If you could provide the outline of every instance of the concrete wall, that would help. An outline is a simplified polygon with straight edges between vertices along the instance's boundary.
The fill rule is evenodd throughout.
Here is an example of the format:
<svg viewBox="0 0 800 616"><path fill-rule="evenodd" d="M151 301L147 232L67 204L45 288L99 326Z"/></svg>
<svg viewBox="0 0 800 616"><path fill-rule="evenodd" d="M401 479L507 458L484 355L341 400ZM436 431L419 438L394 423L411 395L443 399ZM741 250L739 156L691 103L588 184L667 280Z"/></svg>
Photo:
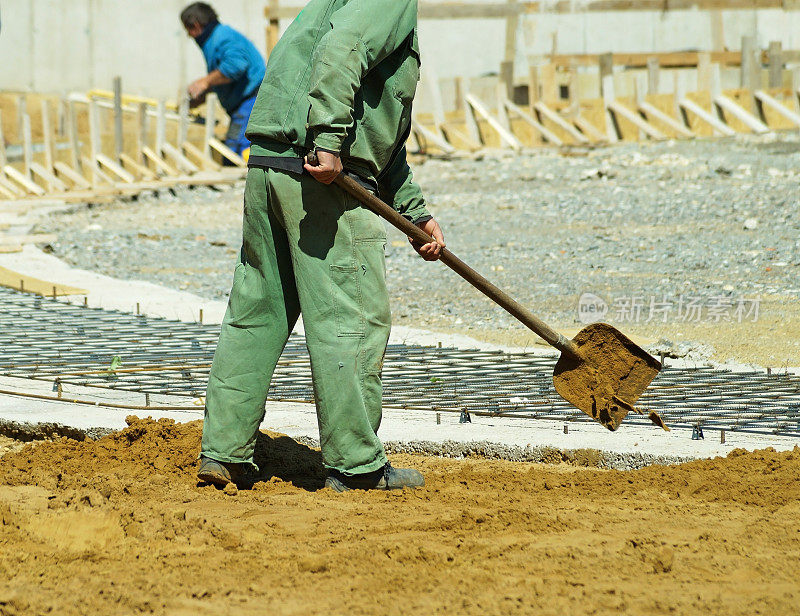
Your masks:
<svg viewBox="0 0 800 616"><path fill-rule="evenodd" d="M181 86L204 72L204 61L194 42L186 36L177 16L188 0L0 0L2 27L0 34L0 89L59 93L73 89L84 90L94 87L110 89L113 76L121 74L125 91L144 95L174 97ZM711 48L710 14L696 11L660 13L605 13L526 16L519 25L517 65L524 69L527 56L549 53L556 33L559 53L582 53L664 51ZM504 20L421 21L420 34L424 64L433 67L440 77L475 76L496 71L503 56L505 32ZM742 35L756 35L762 48L772 40L780 40L786 49L800 49L800 11L774 11L733 11L724 13L725 43L731 49L739 49ZM212 0L222 20L243 31L261 50L264 46L263 0Z"/></svg>

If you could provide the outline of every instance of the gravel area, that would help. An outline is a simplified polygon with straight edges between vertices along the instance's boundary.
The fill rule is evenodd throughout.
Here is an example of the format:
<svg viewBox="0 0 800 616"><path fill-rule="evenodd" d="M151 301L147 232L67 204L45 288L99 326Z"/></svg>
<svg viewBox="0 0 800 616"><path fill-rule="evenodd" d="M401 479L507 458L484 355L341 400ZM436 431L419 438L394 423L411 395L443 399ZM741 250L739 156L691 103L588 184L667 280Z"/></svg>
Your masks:
<svg viewBox="0 0 800 616"><path fill-rule="evenodd" d="M519 155L494 151L466 159L416 161L415 173L445 231L449 248L555 326L575 331L583 324L578 309L580 297L606 311L603 318L653 342L663 337L673 349L688 338L690 347L709 342L707 352L771 362L800 362L800 346L794 341L791 350L749 355L742 350L743 336L786 333L800 323L795 305L800 291L800 135L788 133L775 136L628 144L602 148L542 149ZM38 229L59 234L54 253L77 266L124 278L146 279L216 299L227 295L241 237L241 185L224 191L204 188L144 196L135 201L98 206L52 217ZM531 342L518 323L441 265L422 262L392 228L386 253L395 323L438 329L463 330L476 336L526 344Z"/></svg>

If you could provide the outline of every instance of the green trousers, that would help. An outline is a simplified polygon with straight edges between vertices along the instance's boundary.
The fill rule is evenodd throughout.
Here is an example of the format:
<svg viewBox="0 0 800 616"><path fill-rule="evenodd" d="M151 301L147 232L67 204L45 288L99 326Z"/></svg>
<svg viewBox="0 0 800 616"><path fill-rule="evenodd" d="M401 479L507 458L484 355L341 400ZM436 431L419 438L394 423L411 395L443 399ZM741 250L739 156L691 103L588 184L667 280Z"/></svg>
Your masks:
<svg viewBox="0 0 800 616"><path fill-rule="evenodd" d="M267 394L273 371L297 319L302 312L311 368L324 466L349 474L364 473L380 469L387 460L377 433L381 419L381 368L390 330L390 311L385 279L385 229L379 217L334 185L326 186L306 175L300 176L282 171L251 168L247 177L244 200L243 245L210 374L207 393L201 454L222 462L252 463L258 426L264 417Z"/></svg>

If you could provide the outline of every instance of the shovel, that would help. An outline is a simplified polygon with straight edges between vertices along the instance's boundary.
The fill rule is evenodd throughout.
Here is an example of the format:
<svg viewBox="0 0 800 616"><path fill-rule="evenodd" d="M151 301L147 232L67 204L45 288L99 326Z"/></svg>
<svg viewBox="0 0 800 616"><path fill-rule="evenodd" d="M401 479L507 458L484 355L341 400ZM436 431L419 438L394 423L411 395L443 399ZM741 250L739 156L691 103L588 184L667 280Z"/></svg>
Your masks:
<svg viewBox="0 0 800 616"><path fill-rule="evenodd" d="M615 431L629 412L643 413L633 405L661 369L661 363L612 326L604 323L595 323L584 328L571 341L551 328L530 311L465 263L445 247L439 256L442 262L562 353L555 367L553 378L555 389L563 398L610 430ZM424 244L431 242L432 238L350 177L341 172L333 181L365 206L386 220L417 243ZM670 430L656 412L648 412L649 420L666 430Z"/></svg>

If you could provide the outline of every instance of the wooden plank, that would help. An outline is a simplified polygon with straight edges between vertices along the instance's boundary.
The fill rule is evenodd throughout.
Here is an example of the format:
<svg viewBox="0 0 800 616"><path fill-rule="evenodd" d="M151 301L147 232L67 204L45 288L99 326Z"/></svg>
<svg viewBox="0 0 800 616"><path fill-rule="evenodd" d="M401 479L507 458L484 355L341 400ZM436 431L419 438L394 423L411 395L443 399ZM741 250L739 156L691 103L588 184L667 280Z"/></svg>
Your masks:
<svg viewBox="0 0 800 616"><path fill-rule="evenodd" d="M8 187L7 181L4 177L0 179L0 196L9 199L13 199L19 194L16 193Z"/></svg>
<svg viewBox="0 0 800 616"><path fill-rule="evenodd" d="M122 90L121 77L118 76L113 79L113 91L114 95L113 104L114 134L114 154L117 161L124 149L123 121L122 108Z"/></svg>
<svg viewBox="0 0 800 616"><path fill-rule="evenodd" d="M176 142L179 146L188 140L189 110L189 100L188 96L182 96L179 105L179 116Z"/></svg>
<svg viewBox="0 0 800 616"><path fill-rule="evenodd" d="M731 136L737 133L728 126L695 103L692 99L684 98L677 103L681 108L692 113L715 130L725 136Z"/></svg>
<svg viewBox="0 0 800 616"><path fill-rule="evenodd" d="M34 234L8 235L0 234L0 244L13 245L18 245L32 243L51 243L57 241L57 234Z"/></svg>
<svg viewBox="0 0 800 616"><path fill-rule="evenodd" d="M647 116L655 119L668 126L677 133L682 136L691 138L695 137L695 133L687 127L659 109L655 107L646 101L641 101L638 105L639 110Z"/></svg>
<svg viewBox="0 0 800 616"><path fill-rule="evenodd" d="M752 131L757 134L765 134L771 132L770 128L765 124L731 99L721 93L713 99L714 105L735 117L744 124Z"/></svg>
<svg viewBox="0 0 800 616"><path fill-rule="evenodd" d="M75 188L82 189L89 189L91 185L82 175L65 163L57 160L54 164L55 169L58 174L68 179L73 184Z"/></svg>
<svg viewBox="0 0 800 616"><path fill-rule="evenodd" d="M142 152L147 160L148 160L161 172L169 176L179 176L179 171L167 163L164 159L148 146L142 147Z"/></svg>
<svg viewBox="0 0 800 616"><path fill-rule="evenodd" d="M209 141L215 137L215 118L216 114L217 96L213 93L209 93L206 97L206 102L205 107L206 111L205 124L205 133L203 149L203 155L210 159L212 158L212 152Z"/></svg>
<svg viewBox="0 0 800 616"><path fill-rule="evenodd" d="M514 77L514 65L516 57L517 45L517 32L519 28L519 14L515 9L518 0L507 0L507 5L510 10L510 14L506 17L505 32L505 46L503 62L501 64L500 76L501 82L506 86L506 97L513 99Z"/></svg>
<svg viewBox="0 0 800 616"><path fill-rule="evenodd" d="M579 131L571 124L565 120L556 112L549 107L544 102L540 101L534 104L535 110L568 133L577 143L589 143L589 138Z"/></svg>
<svg viewBox="0 0 800 616"><path fill-rule="evenodd" d="M698 52L638 52L634 53L612 53L613 65L629 68L646 68L650 59L657 59L661 68L671 68L696 66L698 62ZM548 57L549 61L559 68L563 68L571 66L588 67L598 66L600 56L596 54L558 54ZM711 62L726 65L740 65L741 55L739 51L724 51L722 52L711 52Z"/></svg>
<svg viewBox="0 0 800 616"><path fill-rule="evenodd" d="M548 142L554 145L563 145L563 141L556 135L514 103L508 99L505 99L504 103L507 110L514 114L533 128Z"/></svg>
<svg viewBox="0 0 800 616"><path fill-rule="evenodd" d="M46 168L37 162L31 162L31 170L32 176L41 178L41 179L45 184L48 192L60 191L62 192L67 190L66 185L54 175L52 171Z"/></svg>
<svg viewBox="0 0 800 616"><path fill-rule="evenodd" d="M518 151L523 147L519 141L509 130L505 129L499 121L494 117L477 97L472 94L467 94L465 97L466 101L479 115L483 117L490 126L499 134L501 141L505 143L514 150Z"/></svg>
<svg viewBox="0 0 800 616"><path fill-rule="evenodd" d="M769 107L782 116L799 127L800 127L800 114L797 113L789 109L767 93L762 90L757 90L754 94L755 98L765 105Z"/></svg>
<svg viewBox="0 0 800 616"><path fill-rule="evenodd" d="M5 173L9 180L13 181L30 193L41 196L47 192L40 186L34 182L28 177L10 165L6 165L4 168Z"/></svg>
<svg viewBox="0 0 800 616"><path fill-rule="evenodd" d="M88 290L39 279L0 266L0 286L2 286L37 294L45 296L51 296L54 294L58 296L73 295L88 295ZM54 235L53 239L48 242L40 242L43 243L49 243L56 240Z"/></svg>
<svg viewBox="0 0 800 616"><path fill-rule="evenodd" d="M710 15L711 33L711 39L712 51L716 51L720 52L725 51L724 28L723 14L721 10L713 10Z"/></svg>
<svg viewBox="0 0 800 616"><path fill-rule="evenodd" d="M133 175L124 169L116 162L106 155L101 153L97 157L98 164L107 169L117 177L127 183L133 183L137 180Z"/></svg>
<svg viewBox="0 0 800 616"><path fill-rule="evenodd" d="M617 114L633 124L649 137L656 140L662 140L667 137L659 130L640 116L626 107L618 101L612 101L609 106L613 113Z"/></svg>
<svg viewBox="0 0 800 616"><path fill-rule="evenodd" d="M451 145L440 135L430 130L416 120L412 118L412 130L422 136L423 140L430 142L443 152L447 154L451 154L455 152L455 148Z"/></svg>
<svg viewBox="0 0 800 616"><path fill-rule="evenodd" d="M537 2L520 2L514 5L496 3L466 2L419 2L418 14L420 19L474 19L505 18L514 12L519 15L538 13L550 13L565 14L587 12L665 12L695 10L743 10L766 9L785 9L792 0L591 0L583 2L574 2L574 0L544 0ZM272 9L268 6L265 10L267 20L294 19L299 13L303 6L276 6Z"/></svg>
<svg viewBox="0 0 800 616"><path fill-rule="evenodd" d="M183 142L183 149L186 154L194 159L198 165L207 170L219 171L222 167L212 159L208 157L206 157L202 151L189 141Z"/></svg>

